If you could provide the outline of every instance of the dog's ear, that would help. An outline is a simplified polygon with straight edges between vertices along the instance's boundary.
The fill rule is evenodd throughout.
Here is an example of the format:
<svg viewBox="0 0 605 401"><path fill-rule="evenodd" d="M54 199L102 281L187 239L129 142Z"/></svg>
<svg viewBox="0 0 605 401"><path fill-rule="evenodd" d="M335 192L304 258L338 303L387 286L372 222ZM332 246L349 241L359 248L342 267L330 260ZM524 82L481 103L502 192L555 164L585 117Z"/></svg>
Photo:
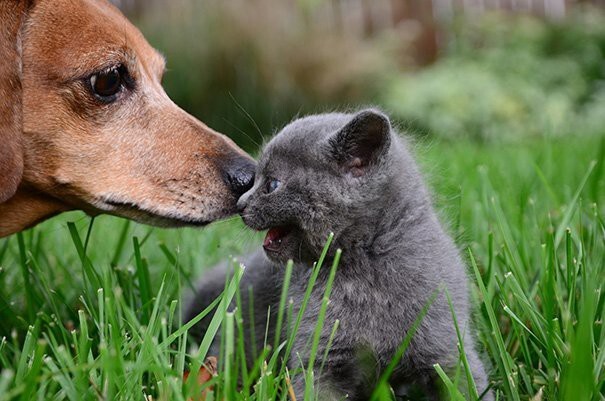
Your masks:
<svg viewBox="0 0 605 401"><path fill-rule="evenodd" d="M362 175L366 167L376 162L384 152L388 149L390 144L391 126L389 119L382 112L372 109L367 109L355 114L351 121L330 138L331 151L337 162L343 166L355 176Z"/></svg>
<svg viewBox="0 0 605 401"><path fill-rule="evenodd" d="M23 170L22 122L21 57L19 38L19 34L27 6L24 1L13 0L9 1L1 0L0 5L0 204L13 196L22 178Z"/></svg>

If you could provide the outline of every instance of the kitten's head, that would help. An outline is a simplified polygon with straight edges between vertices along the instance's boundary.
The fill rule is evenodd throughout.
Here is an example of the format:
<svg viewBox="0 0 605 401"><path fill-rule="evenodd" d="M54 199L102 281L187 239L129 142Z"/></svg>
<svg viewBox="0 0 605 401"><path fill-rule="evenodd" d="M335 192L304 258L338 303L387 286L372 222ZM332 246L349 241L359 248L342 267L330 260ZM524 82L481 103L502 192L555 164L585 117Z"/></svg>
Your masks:
<svg viewBox="0 0 605 401"><path fill-rule="evenodd" d="M353 246L364 246L376 236L386 210L392 210L405 181L406 172L416 176L415 168L403 146L392 129L389 119L380 111L369 109L353 114L335 113L311 116L293 121L272 139L264 149L258 165L254 186L239 199L238 206L245 223L255 230L268 230L263 246L269 258L282 262L288 260L311 262L317 260L330 232L335 234L335 245L345 250Z"/></svg>

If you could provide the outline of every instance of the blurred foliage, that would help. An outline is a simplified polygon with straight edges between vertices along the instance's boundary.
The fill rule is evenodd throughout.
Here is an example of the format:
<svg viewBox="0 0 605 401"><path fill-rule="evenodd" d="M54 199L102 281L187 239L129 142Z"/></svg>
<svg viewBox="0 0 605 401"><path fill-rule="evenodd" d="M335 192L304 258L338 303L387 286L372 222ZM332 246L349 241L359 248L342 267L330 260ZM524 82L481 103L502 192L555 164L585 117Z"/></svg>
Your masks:
<svg viewBox="0 0 605 401"><path fill-rule="evenodd" d="M585 134L605 134L605 16L600 10L592 9L574 13L564 20L547 22L534 17L505 14L490 14L474 20L456 20L451 29L452 33L441 59L432 66L414 74L396 76L385 91L385 103L398 117L406 119L418 130L445 137L456 138L462 136L485 140L514 138L524 135L563 135L581 132Z"/></svg>
<svg viewBox="0 0 605 401"><path fill-rule="evenodd" d="M467 137L482 140L505 140L522 136L565 135L580 132L584 135L605 133L605 14L600 10L579 8L562 21L549 21L532 16L498 13L461 17L440 25L441 56L432 66L413 70L412 44L418 32L413 23L403 23L369 36L360 33L360 29L330 13L329 3L322 1L230 0L152 2L135 21L151 42L168 57L168 70L164 82L167 92L175 102L215 129L230 136L245 149L253 152L277 129L297 115L371 104L382 106L414 131L449 138Z"/></svg>
<svg viewBox="0 0 605 401"><path fill-rule="evenodd" d="M396 70L398 48L405 47L405 37L389 35L370 39L348 34L325 14L325 7L318 7L315 1L288 2L269 0L243 1L208 0L204 1L183 0L172 2L164 2L146 9L136 22L152 44L167 56L168 70L164 82L166 90L175 102L214 128L227 134L247 150L253 150L277 127L292 119L296 114L323 111L337 106L341 108L361 102L377 101L377 89L380 81L393 75Z"/></svg>

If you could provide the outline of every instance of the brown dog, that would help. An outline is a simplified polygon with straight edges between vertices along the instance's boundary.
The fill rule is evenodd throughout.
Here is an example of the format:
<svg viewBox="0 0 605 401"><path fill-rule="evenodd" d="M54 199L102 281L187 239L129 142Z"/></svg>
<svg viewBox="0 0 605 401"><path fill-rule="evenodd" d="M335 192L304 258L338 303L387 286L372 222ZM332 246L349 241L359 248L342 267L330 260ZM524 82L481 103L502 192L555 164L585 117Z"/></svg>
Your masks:
<svg viewBox="0 0 605 401"><path fill-rule="evenodd" d="M168 98L161 85L164 60L118 10L104 0L0 0L0 237L22 230L62 211L80 209L92 214L107 213L161 226L201 225L234 213L238 197L252 185L254 162L229 139L215 132L179 108Z"/></svg>

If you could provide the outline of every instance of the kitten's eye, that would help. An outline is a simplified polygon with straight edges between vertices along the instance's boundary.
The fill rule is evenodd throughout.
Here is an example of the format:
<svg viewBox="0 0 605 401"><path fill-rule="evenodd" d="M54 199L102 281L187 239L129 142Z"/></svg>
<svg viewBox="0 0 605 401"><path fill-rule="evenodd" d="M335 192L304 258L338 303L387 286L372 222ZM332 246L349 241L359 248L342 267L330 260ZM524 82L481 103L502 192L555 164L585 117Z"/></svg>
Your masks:
<svg viewBox="0 0 605 401"><path fill-rule="evenodd" d="M275 179L269 179L266 185L267 193L271 193L278 189L281 184L281 183L279 180Z"/></svg>

